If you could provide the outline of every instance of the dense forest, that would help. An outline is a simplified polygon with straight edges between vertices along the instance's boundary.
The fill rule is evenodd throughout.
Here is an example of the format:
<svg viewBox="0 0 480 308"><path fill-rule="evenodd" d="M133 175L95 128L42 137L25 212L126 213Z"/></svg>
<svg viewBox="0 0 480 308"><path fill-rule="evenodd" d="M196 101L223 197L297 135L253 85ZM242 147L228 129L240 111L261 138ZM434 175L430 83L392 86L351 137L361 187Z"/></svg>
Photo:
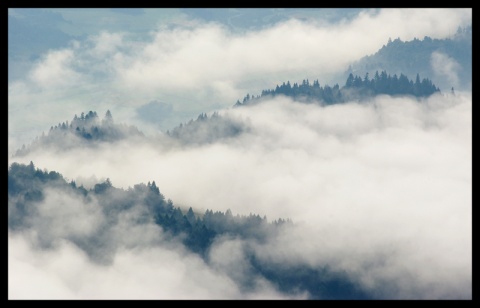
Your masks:
<svg viewBox="0 0 480 308"><path fill-rule="evenodd" d="M55 171L39 170L32 162L28 165L14 163L9 167L8 182L8 195L16 200L13 205L14 211L9 212L9 227L13 229L25 226L29 216L35 212L35 203L43 200L43 188L52 186L71 192L80 198L88 200L95 197L104 207L111 219L121 212L139 204L143 205L156 223L173 235L185 234L184 243L193 251L203 254L216 235L228 233L233 235L247 238L254 237L260 240L274 230L275 226L290 221L281 219L267 224L266 216L262 218L258 215L251 214L247 216L234 216L229 209L224 213L207 210L202 214L195 214L191 207L187 210L175 207L170 199L166 200L154 181L135 185L127 190L115 188L108 179L88 190L81 185L77 187L75 181L67 182L62 175Z"/></svg>
<svg viewBox="0 0 480 308"><path fill-rule="evenodd" d="M260 95L252 96L248 94L244 97L241 103L239 99L234 106L246 105L259 102L263 98L271 96L284 95L299 101L310 102L317 102L325 104L333 104L346 102L354 100L362 100L380 94L393 95L408 95L418 97L426 97L440 91L428 78L421 79L418 73L414 82L402 74L392 76L385 71L380 72L376 71L372 79L367 72L364 77L349 75L344 86L340 87L337 83L332 88L329 85L321 86L317 79L311 85L309 80L303 80L301 84L294 83L293 85L288 81L276 86L275 89L263 90Z"/></svg>
<svg viewBox="0 0 480 308"><path fill-rule="evenodd" d="M203 213L196 213L191 207L186 210L174 205L170 199L166 200L154 181L135 185L127 189L115 188L109 179L95 185L89 189L76 185L75 181L68 182L59 172L37 169L31 161L29 165L12 163L8 171L8 228L13 232L31 228L32 218L38 216L39 208L46 197L47 191L54 190L56 195L66 194L70 196L70 200L81 200L75 204L61 204L57 206L85 206L91 203L98 204L107 219L97 231L89 235L75 234L67 234L63 235L86 253L92 261L102 265L112 263L112 254L116 249L114 241L109 241L110 232L119 224L120 217L123 213L133 208L137 209L134 221L138 224L153 223L161 227L162 235L173 240L179 240L191 251L199 255L208 263L207 254L212 243L217 237L226 235L255 242L260 244L267 241L283 228L287 228L295 223L287 219L278 219L271 222L257 214L251 214L247 216L235 215L229 210L225 212L207 210ZM343 274L333 271L327 267L317 268L306 266L298 266L294 268L285 268L278 264L268 264L256 255L252 249L249 259L250 265L255 272L269 280L281 291L291 293L307 291L312 298L333 299L365 299L369 297ZM47 250L55 239L47 233L38 233L38 244ZM243 287L248 289L248 281L243 281Z"/></svg>

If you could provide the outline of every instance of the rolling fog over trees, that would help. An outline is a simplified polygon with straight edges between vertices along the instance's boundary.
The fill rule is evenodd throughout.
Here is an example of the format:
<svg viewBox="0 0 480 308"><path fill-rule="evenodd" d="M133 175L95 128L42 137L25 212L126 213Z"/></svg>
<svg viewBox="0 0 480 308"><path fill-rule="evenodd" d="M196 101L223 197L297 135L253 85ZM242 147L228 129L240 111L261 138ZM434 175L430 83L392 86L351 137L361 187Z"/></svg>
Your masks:
<svg viewBox="0 0 480 308"><path fill-rule="evenodd" d="M211 246L222 237L230 237L260 245L278 236L284 226L293 223L282 218L268 223L267 218L252 214L245 216L233 215L229 209L225 212L207 210L202 214L195 214L191 207L184 214L181 208L175 207L171 200L166 200L154 182L146 184L140 183L127 190L115 188L108 179L88 190L82 186L77 187L74 181L67 183L61 175L54 171L40 171L32 162L28 165L13 163L9 169L9 230L34 230L38 231L34 241L42 248L50 250L61 237L70 241L85 252L93 263L112 265L115 250L125 245L134 247L138 245L133 242L114 240L116 228L120 227L124 213L134 212L133 226L149 224L153 230L150 241L157 243L164 241L177 241L194 253L198 254L208 264L211 260ZM301 266L294 270L268 263L257 255L254 248L248 249L247 263L251 270L244 274L252 277L231 277L247 293L255 284L256 273L263 275L271 283L282 291L293 296L307 292L312 299L365 299L369 296L353 284L345 274L332 272L328 267L316 268ZM41 202L47 202L52 191L69 196L73 201L62 205L68 207L81 207L70 209L49 208ZM90 230L77 220L91 217L74 216L79 211L94 210L103 218L99 224ZM64 225L57 234L44 228L35 216L55 225L59 223L54 213L48 213L49 210L63 212Z"/></svg>
<svg viewBox="0 0 480 308"><path fill-rule="evenodd" d="M471 82L471 9L9 9L8 299L363 299L472 299L472 103ZM37 27L39 39L29 39Z"/></svg>

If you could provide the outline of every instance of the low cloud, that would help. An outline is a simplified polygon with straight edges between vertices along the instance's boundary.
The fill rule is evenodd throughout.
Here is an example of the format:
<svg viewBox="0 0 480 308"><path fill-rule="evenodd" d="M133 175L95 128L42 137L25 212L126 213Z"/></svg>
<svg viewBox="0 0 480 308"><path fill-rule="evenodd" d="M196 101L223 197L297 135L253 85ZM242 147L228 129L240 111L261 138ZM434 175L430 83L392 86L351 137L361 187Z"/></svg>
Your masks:
<svg viewBox="0 0 480 308"><path fill-rule="evenodd" d="M134 250L122 250L117 253L112 264L107 266L91 263L85 253L70 242L66 241L56 248L48 251L36 250L21 236L9 236L9 299L182 299L235 298L241 296L235 284L227 277L208 268L200 258L194 255L161 247L142 248Z"/></svg>
<svg viewBox="0 0 480 308"><path fill-rule="evenodd" d="M471 298L472 265L471 184L472 148L471 95L459 93L455 96L437 94L422 100L405 97L379 96L368 102L356 102L327 106L299 103L280 97L252 106L222 111L220 116L242 122L249 129L236 137L202 145L169 147L159 136L154 143L127 140L103 147L67 150L59 156L47 151L33 153L17 160L27 163L31 160L38 166L57 171L72 179L96 174L100 178L110 177L114 186L126 188L140 182L155 180L162 194L186 209L191 206L198 211L231 209L233 213L266 215L268 219L290 218L299 225L261 244L230 238L219 239L210 252L208 268L236 282L252 278L252 284L266 291L261 296L270 297L279 295L259 276L252 275L251 269L241 256L253 251L262 260L286 266L305 265L315 268L326 266L347 274L349 278L378 298ZM213 297L249 297L253 292L234 288L223 293L208 293ZM237 260L225 256L228 251L236 251Z"/></svg>

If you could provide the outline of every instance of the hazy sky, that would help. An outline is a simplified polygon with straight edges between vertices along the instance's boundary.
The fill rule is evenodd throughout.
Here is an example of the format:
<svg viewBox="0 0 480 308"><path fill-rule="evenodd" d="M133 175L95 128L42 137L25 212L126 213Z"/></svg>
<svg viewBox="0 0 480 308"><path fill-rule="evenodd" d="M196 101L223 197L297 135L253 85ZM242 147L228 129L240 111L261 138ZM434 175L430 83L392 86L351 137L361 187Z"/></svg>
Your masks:
<svg viewBox="0 0 480 308"><path fill-rule="evenodd" d="M268 219L291 218L296 224L262 244L227 237L218 238L204 261L176 241L166 241L159 227L152 222L141 224L134 222L140 208L125 213L109 234L108 241L115 244L112 263L103 266L93 262L69 239L93 233L105 219L96 201L79 201L63 191L49 190L29 231L9 233L9 298L287 298L247 266L246 250L254 251L262 260L285 265L329 266L348 275L350 279L379 298L472 298L472 93L439 94L420 100L403 97L378 96L368 101L325 106L299 103L280 96L254 106L231 109L236 100L288 80L297 82L307 78L332 85L351 62L378 50L390 37L405 40L427 36L440 39L454 34L458 27L471 24L472 9L387 9L362 12L345 19L311 15L232 30L232 26L183 14L155 15L166 19L142 34L141 40L116 21L111 12L92 21L111 25L67 32L82 37L50 50L30 62L23 77L9 79L9 154L50 127L92 109L102 115L110 108L116 121L136 125L148 134L145 140L128 139L94 148L76 148L60 153L44 149L13 160L56 171L87 186L108 177L117 188L154 180L162 193L176 204L199 211L232 209L233 213L266 215ZM168 147L164 136L153 132L168 129L197 115L215 110L249 128L241 135L209 144ZM455 63L438 53L431 59L444 75L455 71ZM55 244L51 250L41 250L36 243L42 236ZM74 25L81 22L70 9L60 15ZM129 23L146 16L151 23L153 15L132 13L127 17ZM252 290L243 290L238 283L252 276ZM309 294L296 294L295 298L306 298ZM9 18L22 12L9 11Z"/></svg>

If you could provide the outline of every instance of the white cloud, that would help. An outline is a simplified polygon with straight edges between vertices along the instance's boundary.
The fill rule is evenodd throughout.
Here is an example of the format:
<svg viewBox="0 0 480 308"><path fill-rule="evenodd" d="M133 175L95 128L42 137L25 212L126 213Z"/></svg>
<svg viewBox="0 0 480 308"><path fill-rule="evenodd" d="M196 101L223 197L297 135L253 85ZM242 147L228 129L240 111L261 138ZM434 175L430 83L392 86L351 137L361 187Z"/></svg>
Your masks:
<svg viewBox="0 0 480 308"><path fill-rule="evenodd" d="M149 225L136 225L120 223L113 231L112 241L126 242L115 252L112 263L106 264L99 264L93 261L71 241L58 239L56 247L48 249L40 249L31 243L30 238L34 237L29 230L19 233L9 233L9 299L211 299L227 299L270 298L274 299L285 298L282 294L276 291L265 281L259 281L253 290L242 291L234 281L229 278L227 269L218 270L208 265L197 255L190 253L174 242L153 244L142 241L149 232ZM125 241L125 234L130 238ZM129 243L135 237L136 241Z"/></svg>
<svg viewBox="0 0 480 308"><path fill-rule="evenodd" d="M37 64L35 66L30 73L30 79L37 85L43 89L51 90L67 86L72 86L81 80L82 76L71 66L75 60L75 56L73 51L69 49L63 49L61 50L50 50L43 60Z"/></svg>
<svg viewBox="0 0 480 308"><path fill-rule="evenodd" d="M123 45L123 33L112 33L104 31L98 35L91 37L90 40L94 45L92 49L86 50L91 52L93 57L99 58L111 56L116 51Z"/></svg>
<svg viewBox="0 0 480 308"><path fill-rule="evenodd" d="M427 36L439 38L444 38L453 35L459 26L463 27L471 23L472 17L472 9L449 9L435 8L425 9L403 8L401 9L383 9L377 14L370 14L369 12L361 13L358 18L352 21L352 29L358 29L357 31L365 36L382 37L390 36L393 39L399 37L404 41Z"/></svg>
<svg viewBox="0 0 480 308"><path fill-rule="evenodd" d="M431 59L430 63L435 74L442 77L446 77L451 86L455 87L459 85L459 79L458 74L461 67L459 63L452 58L447 55L440 52L432 52Z"/></svg>
<svg viewBox="0 0 480 308"><path fill-rule="evenodd" d="M103 223L104 218L100 207L95 202L81 202L79 196L71 195L55 190L45 189L44 201L39 204L37 208L38 212L34 219L33 224L39 224L34 227L38 230L38 235L46 240L51 241L59 238L82 237L88 236L94 233L99 226Z"/></svg>

